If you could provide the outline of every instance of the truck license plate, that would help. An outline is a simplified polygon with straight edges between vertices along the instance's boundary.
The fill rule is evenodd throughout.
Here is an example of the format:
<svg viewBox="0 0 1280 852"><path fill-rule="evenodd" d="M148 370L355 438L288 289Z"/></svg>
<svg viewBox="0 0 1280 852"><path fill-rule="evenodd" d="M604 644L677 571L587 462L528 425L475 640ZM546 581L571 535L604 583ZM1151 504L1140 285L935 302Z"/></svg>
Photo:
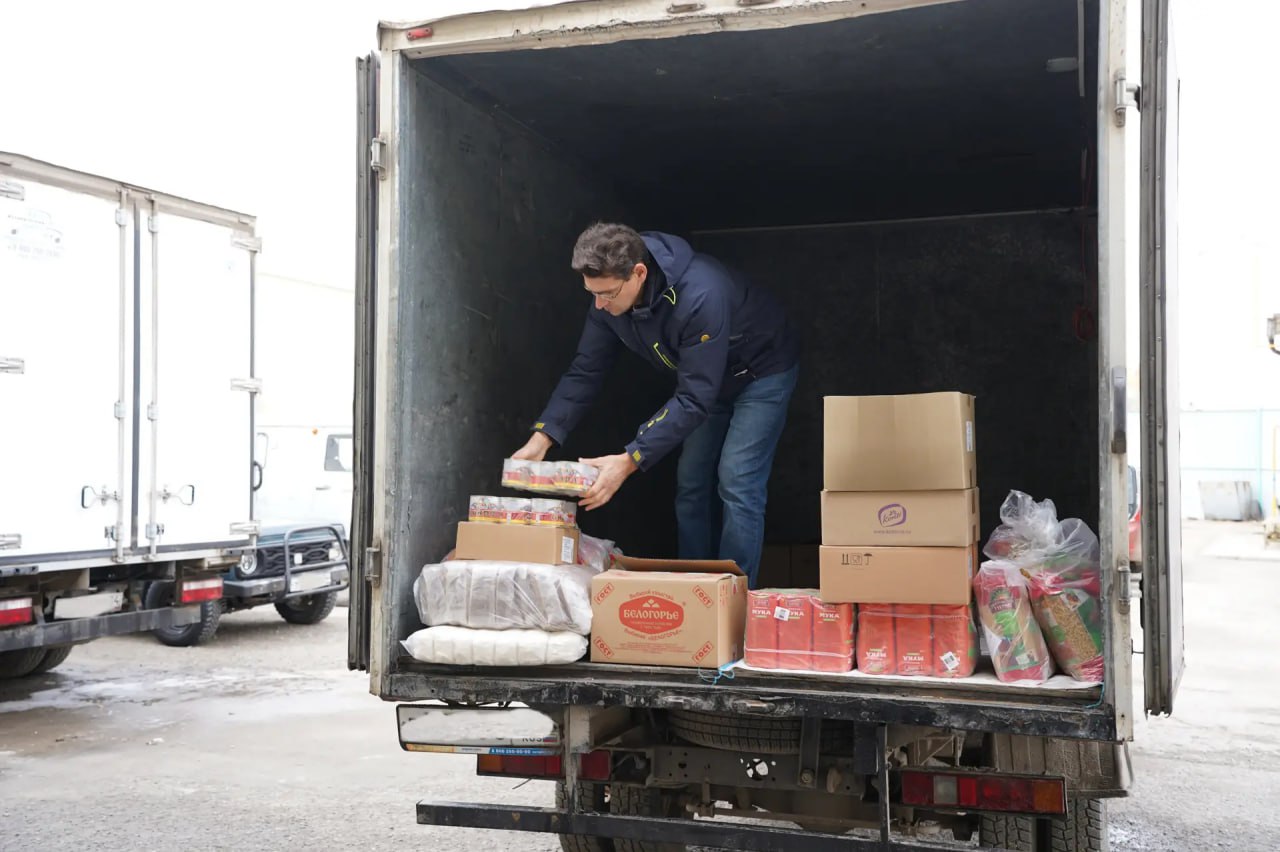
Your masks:
<svg viewBox="0 0 1280 852"><path fill-rule="evenodd" d="M310 572L305 574L290 576L289 592L302 592L326 587L332 585L331 574L327 571L322 572Z"/></svg>

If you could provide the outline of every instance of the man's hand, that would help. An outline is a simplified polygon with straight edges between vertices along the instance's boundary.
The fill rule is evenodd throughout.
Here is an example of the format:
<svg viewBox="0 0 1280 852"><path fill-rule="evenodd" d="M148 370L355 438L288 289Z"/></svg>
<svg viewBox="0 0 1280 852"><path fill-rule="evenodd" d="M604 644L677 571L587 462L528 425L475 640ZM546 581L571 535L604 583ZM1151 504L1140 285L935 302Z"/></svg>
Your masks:
<svg viewBox="0 0 1280 852"><path fill-rule="evenodd" d="M578 459L582 463L598 467L600 472L596 482L582 497L579 505L588 511L593 510L608 503L625 480L638 470L638 466L626 452L620 454L590 459Z"/></svg>
<svg viewBox="0 0 1280 852"><path fill-rule="evenodd" d="M551 439L542 432L534 432L526 444L512 455L511 458L519 460L542 461L552 445Z"/></svg>

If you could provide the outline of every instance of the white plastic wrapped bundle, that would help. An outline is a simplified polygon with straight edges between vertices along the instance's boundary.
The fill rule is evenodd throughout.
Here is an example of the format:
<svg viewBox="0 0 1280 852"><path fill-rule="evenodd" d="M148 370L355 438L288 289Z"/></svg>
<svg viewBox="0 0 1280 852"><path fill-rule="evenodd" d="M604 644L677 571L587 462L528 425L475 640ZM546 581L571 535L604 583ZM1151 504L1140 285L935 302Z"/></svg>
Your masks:
<svg viewBox="0 0 1280 852"><path fill-rule="evenodd" d="M552 632L530 629L484 630L453 626L436 626L418 630L401 643L408 653L421 662L451 665L500 666L522 666L567 664L579 660L587 651L587 639L582 636L568 631Z"/></svg>
<svg viewBox="0 0 1280 852"><path fill-rule="evenodd" d="M474 560L455 561L426 565L413 587L421 621L428 626L450 625L493 630L529 628L547 631L571 631L585 636L591 631L590 581L599 568L580 565L548 565L529 563Z"/></svg>

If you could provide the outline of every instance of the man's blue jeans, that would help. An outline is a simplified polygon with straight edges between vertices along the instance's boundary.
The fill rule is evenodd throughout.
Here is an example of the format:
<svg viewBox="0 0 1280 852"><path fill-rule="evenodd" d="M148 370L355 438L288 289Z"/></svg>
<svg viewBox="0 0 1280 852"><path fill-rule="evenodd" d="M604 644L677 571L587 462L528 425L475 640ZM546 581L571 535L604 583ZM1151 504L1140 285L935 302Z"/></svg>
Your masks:
<svg viewBox="0 0 1280 852"><path fill-rule="evenodd" d="M731 402L717 403L707 420L684 441L678 465L676 506L680 557L686 559L733 559L749 578L749 588L756 588L763 544L768 479L799 371L798 365L785 372L754 380Z"/></svg>

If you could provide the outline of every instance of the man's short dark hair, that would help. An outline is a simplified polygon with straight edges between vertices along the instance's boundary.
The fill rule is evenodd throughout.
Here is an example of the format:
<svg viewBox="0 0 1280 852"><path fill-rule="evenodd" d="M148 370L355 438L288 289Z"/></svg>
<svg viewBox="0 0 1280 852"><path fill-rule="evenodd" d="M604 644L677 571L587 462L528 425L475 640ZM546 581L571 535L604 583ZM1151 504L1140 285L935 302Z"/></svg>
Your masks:
<svg viewBox="0 0 1280 852"><path fill-rule="evenodd" d="M647 262L647 249L639 233L626 225L599 222L590 226L579 236L573 252L572 267L575 272L590 278L606 277L626 279L630 277L636 264Z"/></svg>

